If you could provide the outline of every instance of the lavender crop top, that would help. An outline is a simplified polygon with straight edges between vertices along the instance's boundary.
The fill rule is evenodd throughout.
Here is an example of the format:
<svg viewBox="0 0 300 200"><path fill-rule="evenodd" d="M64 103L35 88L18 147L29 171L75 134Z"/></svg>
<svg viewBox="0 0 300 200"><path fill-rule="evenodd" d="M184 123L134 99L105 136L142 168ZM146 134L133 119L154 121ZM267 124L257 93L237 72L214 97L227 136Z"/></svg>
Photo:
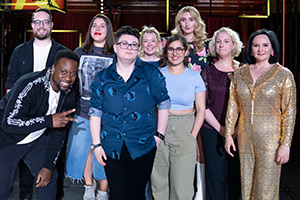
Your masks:
<svg viewBox="0 0 300 200"><path fill-rule="evenodd" d="M160 70L165 77L166 79L166 85L171 101L171 108L169 109L176 110L186 110L192 108L194 108L195 94L198 93L204 92L206 90L205 85L201 76L199 72L192 71L191 69L187 68L185 70L182 74L175 76L176 75L171 75L168 70L168 66L167 66L163 68L160 68Z"/></svg>

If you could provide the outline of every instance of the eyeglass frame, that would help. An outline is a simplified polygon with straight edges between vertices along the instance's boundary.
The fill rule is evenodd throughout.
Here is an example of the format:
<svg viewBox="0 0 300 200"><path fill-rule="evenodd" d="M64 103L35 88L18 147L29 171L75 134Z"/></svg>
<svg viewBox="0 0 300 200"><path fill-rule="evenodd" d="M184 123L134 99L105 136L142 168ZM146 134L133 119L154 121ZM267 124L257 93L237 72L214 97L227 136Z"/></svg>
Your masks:
<svg viewBox="0 0 300 200"><path fill-rule="evenodd" d="M167 49L167 53L171 54L175 52L174 51L178 54L180 54L185 51L185 48L181 48L179 47L175 48L169 47Z"/></svg>
<svg viewBox="0 0 300 200"><path fill-rule="evenodd" d="M34 20L32 23L36 26L41 26L41 24L44 26L49 26L51 22L50 20ZM49 24L44 24L47 23Z"/></svg>
<svg viewBox="0 0 300 200"><path fill-rule="evenodd" d="M135 51L139 50L140 44L136 43L137 44L134 43L130 44L127 42L119 42L116 44L120 46L121 49L128 49L130 45L130 48ZM136 45L137 47L135 50L133 47L133 45ZM122 45L126 45L126 47L124 48L121 47Z"/></svg>

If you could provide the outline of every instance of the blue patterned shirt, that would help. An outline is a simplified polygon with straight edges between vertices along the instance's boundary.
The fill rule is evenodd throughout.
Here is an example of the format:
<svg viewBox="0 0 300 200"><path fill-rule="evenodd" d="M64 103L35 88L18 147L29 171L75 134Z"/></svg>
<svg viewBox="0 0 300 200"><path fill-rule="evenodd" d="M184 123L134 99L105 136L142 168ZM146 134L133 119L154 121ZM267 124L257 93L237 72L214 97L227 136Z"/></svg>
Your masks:
<svg viewBox="0 0 300 200"><path fill-rule="evenodd" d="M124 142L127 147L132 159L135 159L144 155L154 148L156 144L154 139L154 135L156 131L155 105L159 105L158 109L170 109L170 99L166 87L165 79L158 69L152 65L142 61L137 57L134 70L126 83L123 78L117 73L116 66L116 61L105 70L98 73L96 78L91 87L92 93L90 103L90 108L89 115L101 117L101 131L100 135L102 144L107 156L109 156L114 159L120 159L120 154Z"/></svg>

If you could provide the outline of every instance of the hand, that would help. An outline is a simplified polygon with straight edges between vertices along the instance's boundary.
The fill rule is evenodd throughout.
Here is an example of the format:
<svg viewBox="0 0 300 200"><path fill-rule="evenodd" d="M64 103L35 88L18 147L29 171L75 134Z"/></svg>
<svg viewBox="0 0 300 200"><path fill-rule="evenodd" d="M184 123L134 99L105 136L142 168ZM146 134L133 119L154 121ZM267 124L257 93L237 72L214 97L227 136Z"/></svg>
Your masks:
<svg viewBox="0 0 300 200"><path fill-rule="evenodd" d="M155 138L157 149L159 146L159 145L161 142L162 141L159 137L155 136L154 135L154 140Z"/></svg>
<svg viewBox="0 0 300 200"><path fill-rule="evenodd" d="M102 146L98 147L94 149L94 154L97 160L101 165L106 166L106 163L103 161L108 159L107 158L104 150Z"/></svg>
<svg viewBox="0 0 300 200"><path fill-rule="evenodd" d="M289 159L290 151L290 147L288 147L284 145L281 144L278 148L275 155L275 161L278 165L287 163Z"/></svg>
<svg viewBox="0 0 300 200"><path fill-rule="evenodd" d="M68 122L73 121L78 121L74 118L71 118L66 116L76 111L74 110L76 109L72 109L61 113L57 113L52 116L53 124L53 128L65 127L66 126Z"/></svg>
<svg viewBox="0 0 300 200"><path fill-rule="evenodd" d="M231 153L230 148L232 147L235 152L236 150L236 149L233 138L231 137L233 136L229 136L225 137L225 149L228 154L233 157L235 156Z"/></svg>
<svg viewBox="0 0 300 200"><path fill-rule="evenodd" d="M52 171L46 168L42 168L39 172L36 180L36 188L41 187L47 186L51 179L52 173Z"/></svg>

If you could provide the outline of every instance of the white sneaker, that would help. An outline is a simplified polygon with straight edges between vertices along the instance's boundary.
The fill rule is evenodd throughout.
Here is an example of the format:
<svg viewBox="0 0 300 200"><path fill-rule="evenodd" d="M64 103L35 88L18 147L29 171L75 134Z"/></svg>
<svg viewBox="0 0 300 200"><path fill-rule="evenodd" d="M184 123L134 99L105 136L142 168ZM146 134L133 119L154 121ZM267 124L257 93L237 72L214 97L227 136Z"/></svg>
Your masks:
<svg viewBox="0 0 300 200"><path fill-rule="evenodd" d="M93 185L90 186L84 185L85 189L84 196L83 195L83 200L95 200L95 191L97 184L95 180L93 180Z"/></svg>
<svg viewBox="0 0 300 200"><path fill-rule="evenodd" d="M96 198L96 200L108 200L108 193L105 191L98 190Z"/></svg>

